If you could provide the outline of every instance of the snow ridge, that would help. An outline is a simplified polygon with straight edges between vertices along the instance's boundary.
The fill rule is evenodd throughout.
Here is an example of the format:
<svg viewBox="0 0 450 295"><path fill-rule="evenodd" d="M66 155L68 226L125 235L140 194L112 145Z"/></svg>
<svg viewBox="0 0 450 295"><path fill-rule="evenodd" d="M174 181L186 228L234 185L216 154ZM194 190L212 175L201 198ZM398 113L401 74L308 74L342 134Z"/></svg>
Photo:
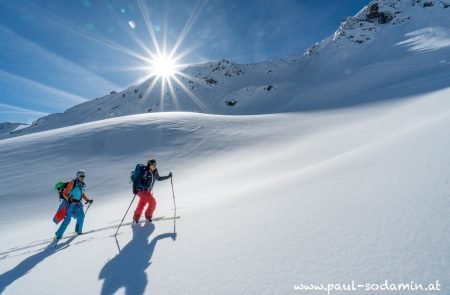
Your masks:
<svg viewBox="0 0 450 295"><path fill-rule="evenodd" d="M52 114L36 120L30 127L1 134L0 139L67 126L122 116L156 112L179 111L239 115L304 111L347 106L367 102L357 100L362 91L375 93L382 87L394 86L399 83L410 83L427 91L430 86L422 84L414 84L413 80L430 80L438 76L435 90L449 82L444 77L449 63L447 59L450 42L450 5L447 0L376 0L363 8L354 16L346 18L333 35L307 49L304 54L255 64L238 64L225 60L190 66L183 70L184 75L178 77L179 83L172 82L173 89L167 87L163 90L160 84L151 79L120 92L113 90L109 94L75 106L62 113ZM370 101L383 100L393 96L394 92L390 91L366 99ZM405 96L410 93L405 89L395 89L395 96ZM412 54L418 51L435 51L418 57ZM323 87L323 84L337 83L341 86ZM386 68L391 74L381 74ZM373 67L380 67L374 74ZM334 97L331 102L330 95Z"/></svg>

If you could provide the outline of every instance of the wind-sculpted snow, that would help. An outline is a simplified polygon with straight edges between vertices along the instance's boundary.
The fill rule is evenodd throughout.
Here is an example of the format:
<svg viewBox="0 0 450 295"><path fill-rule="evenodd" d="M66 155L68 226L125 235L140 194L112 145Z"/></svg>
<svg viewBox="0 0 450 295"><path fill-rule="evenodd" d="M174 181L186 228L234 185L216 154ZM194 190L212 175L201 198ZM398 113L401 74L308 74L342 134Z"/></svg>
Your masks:
<svg viewBox="0 0 450 295"><path fill-rule="evenodd" d="M294 285L349 282L382 284L386 280L395 283L440 283L442 295L449 293L448 218L448 189L450 136L447 127L450 123L449 89L409 98L352 108L317 112L251 116L218 116L183 113L162 113L115 118L3 140L0 146L0 205L0 289L5 294L21 294L30 290L35 294L76 294L84 293L205 294L288 294L294 292ZM59 203L53 185L56 181L68 179L81 167L87 170L87 194L95 200L86 217L84 230L87 235L62 240L57 247L47 246L56 228L51 219ZM167 217L154 223L132 227L130 212L116 239L112 237L132 198L128 174L135 165L153 157L158 159L158 168L162 176L172 170L178 219L174 219L172 192L170 182L157 182L154 193L158 202L156 216ZM94 148L88 145L100 137L103 143ZM78 278L58 275L67 271L76 274ZM71 235L74 225L72 221L66 234Z"/></svg>
<svg viewBox="0 0 450 295"><path fill-rule="evenodd" d="M429 294L450 294L449 217L450 127L450 47L446 45L450 7L443 1L375 0L352 18L346 19L336 34L313 47L305 54L257 64L240 65L224 60L186 68L193 79L182 79L195 98L177 90L179 107L168 97L145 96L146 88L152 81L75 106L63 113L43 117L28 128L1 135L0 150L0 294L292 294L305 286L333 284L334 288L353 283L375 287L387 282L394 284L436 284L440 289ZM85 218L84 235L72 238L73 220L65 236L56 246L50 242L57 227L51 220L59 204L55 182L71 180L79 169L86 169L86 195L94 200ZM156 157L160 176L173 172L173 180L157 182L153 192L157 202L154 223L130 225L134 206L129 174L137 164ZM116 239L114 234L129 205L130 209ZM373 294L380 290L359 290L353 294ZM350 294L332 290L329 294Z"/></svg>
<svg viewBox="0 0 450 295"><path fill-rule="evenodd" d="M407 39L404 41L398 43L398 45L404 45L410 47L410 51L416 51L421 52L428 51L432 51L450 47L450 29L443 28L437 27L430 27L422 29L406 34Z"/></svg>

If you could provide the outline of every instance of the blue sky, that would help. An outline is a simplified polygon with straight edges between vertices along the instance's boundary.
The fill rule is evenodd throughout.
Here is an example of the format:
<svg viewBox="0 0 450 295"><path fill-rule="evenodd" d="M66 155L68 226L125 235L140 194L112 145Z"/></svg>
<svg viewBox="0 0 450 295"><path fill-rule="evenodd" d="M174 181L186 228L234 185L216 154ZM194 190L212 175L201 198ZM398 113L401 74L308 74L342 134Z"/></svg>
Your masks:
<svg viewBox="0 0 450 295"><path fill-rule="evenodd" d="M197 63L225 58L240 63L249 63L282 57L294 53L301 53L312 44L333 33L345 16L353 15L369 2L368 0L281 0L277 1L261 0L236 1L228 0L138 0L39 0L33 1L11 0L0 0L0 121L30 122L49 113L60 112L74 105L106 94L113 90L119 91L131 85L144 76L146 72L129 69L147 65L138 56L148 56L139 42L153 52L153 47L144 16L150 21L160 45L165 38L168 49L172 48L180 36L184 37L177 53L187 53L180 61L186 64ZM130 26L130 20L136 27Z"/></svg>

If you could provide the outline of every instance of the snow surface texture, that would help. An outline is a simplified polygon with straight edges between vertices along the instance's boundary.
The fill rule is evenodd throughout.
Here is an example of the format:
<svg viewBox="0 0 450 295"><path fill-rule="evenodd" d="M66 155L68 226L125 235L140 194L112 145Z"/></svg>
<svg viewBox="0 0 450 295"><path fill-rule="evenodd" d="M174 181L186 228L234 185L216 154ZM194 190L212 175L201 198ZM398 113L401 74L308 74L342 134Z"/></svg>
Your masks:
<svg viewBox="0 0 450 295"><path fill-rule="evenodd" d="M185 113L164 113L129 116L90 123L4 140L0 146L2 191L0 211L1 246L0 263L0 289L6 294L20 294L32 288L34 294L78 294L118 293L139 294L141 289L150 294L294 294L293 285L301 283L358 282L433 282L438 279L444 288L440 294L448 294L450 283L448 246L450 242L448 231L450 144L450 89L400 101L332 111L255 116L220 116ZM70 178L79 167L87 169L88 195L96 200L86 216L85 232L118 224L131 199L129 173L133 165L150 157L158 158L161 175L173 171L179 219L176 224L177 238L172 241L174 226L172 219L137 228L121 228L117 246L111 228L62 242L57 249L49 248L43 238L51 238L57 227L50 221L58 204L56 193L51 189L55 181ZM157 182L155 192L158 204L156 216L173 216L170 182Z"/></svg>
<svg viewBox="0 0 450 295"><path fill-rule="evenodd" d="M239 65L226 60L188 67L183 72L192 78L178 77L182 85L173 82L173 92L168 89L161 91L160 83L153 84L153 79L149 80L120 92L113 91L107 95L70 108L63 113L49 115L38 120L29 128L14 132L13 136L114 117L142 113L166 111L189 111L216 114L261 114L336 108L395 98L437 90L450 85L450 45L449 41L450 19L450 6L444 1L381 0L373 2L353 17L347 18L333 36L309 48L305 54L256 64Z"/></svg>
<svg viewBox="0 0 450 295"><path fill-rule="evenodd" d="M432 6L419 1L378 1L378 10L369 5L346 23L371 15L362 27L376 27L371 40L354 43L348 34L357 29L341 25L347 35L337 34L308 51L306 55L254 65L236 65L229 62L213 63L186 69L201 80L191 83L199 100L196 105L189 97L179 96L180 109L199 111L201 105L217 115L183 112L163 112L117 117L141 112L151 100L140 100L133 87L127 90L125 103L121 93L92 101L40 120L38 125L22 132L31 134L0 140L0 294L125 294L317 294L325 292L295 292L294 284L361 283L432 283L439 279L441 291L428 294L450 294L449 218L450 148L450 127L449 47L444 46L450 11L441 1L432 1ZM178 220L170 219L174 214L170 181L157 182L154 193L158 203L155 215L168 217L151 225L124 226L115 240L112 236L132 198L129 174L135 165L150 158L158 159L161 176L173 171ZM51 221L59 202L53 185L58 181L71 179L79 168L87 169L87 195L95 200L86 217L84 231L90 234L60 241L58 247L48 246L57 227ZM205 72L219 83L207 86L200 83ZM238 102L232 107L223 104L230 92ZM167 99L164 110L176 110ZM125 220L130 222L136 201ZM73 220L66 233L73 233ZM107 108L117 106L112 114ZM361 291L352 294L374 294ZM81 123L58 129L51 128ZM438 40L432 46L428 40Z"/></svg>

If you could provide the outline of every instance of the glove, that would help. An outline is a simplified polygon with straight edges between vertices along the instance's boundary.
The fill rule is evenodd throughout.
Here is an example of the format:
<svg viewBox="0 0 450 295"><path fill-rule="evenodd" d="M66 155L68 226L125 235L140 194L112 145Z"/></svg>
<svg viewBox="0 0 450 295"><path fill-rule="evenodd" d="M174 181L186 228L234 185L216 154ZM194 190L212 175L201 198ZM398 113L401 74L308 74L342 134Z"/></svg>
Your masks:
<svg viewBox="0 0 450 295"><path fill-rule="evenodd" d="M73 198L71 197L70 196L68 200L67 200L70 205L73 201Z"/></svg>
<svg viewBox="0 0 450 295"><path fill-rule="evenodd" d="M92 201L94 200L90 199L86 201L85 204L91 204L94 202Z"/></svg>
<svg viewBox="0 0 450 295"><path fill-rule="evenodd" d="M138 190L137 189L133 189L133 194L136 194L134 195L138 194Z"/></svg>
<svg viewBox="0 0 450 295"><path fill-rule="evenodd" d="M168 176L168 177L172 178L172 172L170 172Z"/></svg>

